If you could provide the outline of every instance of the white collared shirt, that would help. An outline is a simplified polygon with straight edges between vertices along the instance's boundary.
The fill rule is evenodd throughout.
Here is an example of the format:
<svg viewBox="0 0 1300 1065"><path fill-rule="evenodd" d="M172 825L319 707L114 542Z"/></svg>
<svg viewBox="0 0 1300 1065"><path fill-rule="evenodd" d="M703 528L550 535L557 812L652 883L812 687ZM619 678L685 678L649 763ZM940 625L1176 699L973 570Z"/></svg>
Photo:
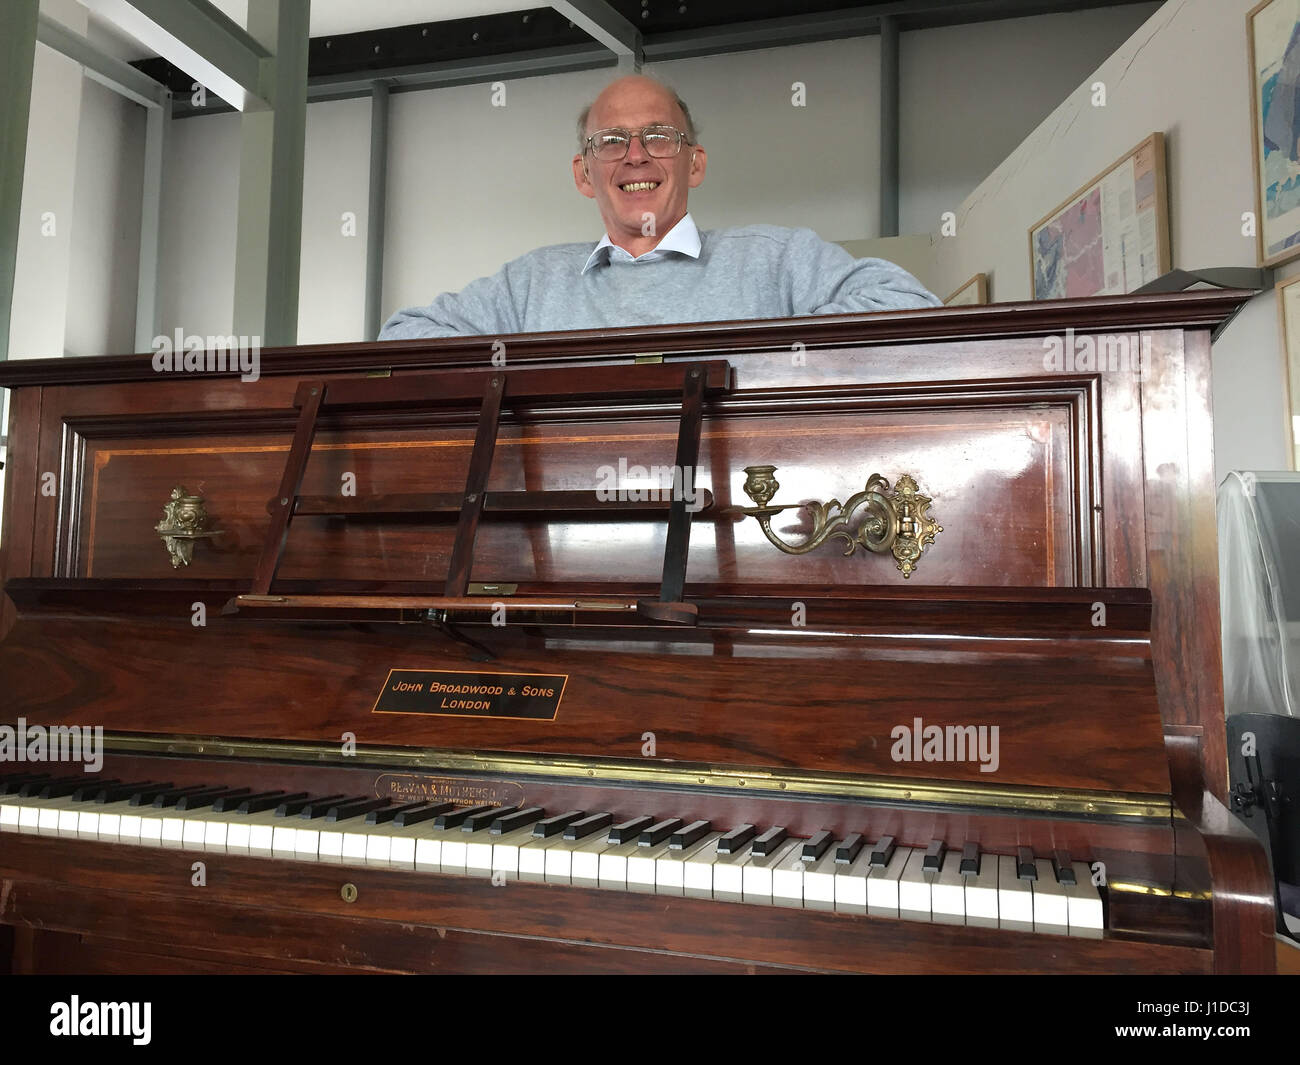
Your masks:
<svg viewBox="0 0 1300 1065"><path fill-rule="evenodd" d="M588 258L581 272L583 275L600 262L617 263L640 263L654 261L673 251L698 260L702 246L699 230L688 212L664 236L657 246L639 256L634 257L624 249L612 243L607 232Z"/></svg>

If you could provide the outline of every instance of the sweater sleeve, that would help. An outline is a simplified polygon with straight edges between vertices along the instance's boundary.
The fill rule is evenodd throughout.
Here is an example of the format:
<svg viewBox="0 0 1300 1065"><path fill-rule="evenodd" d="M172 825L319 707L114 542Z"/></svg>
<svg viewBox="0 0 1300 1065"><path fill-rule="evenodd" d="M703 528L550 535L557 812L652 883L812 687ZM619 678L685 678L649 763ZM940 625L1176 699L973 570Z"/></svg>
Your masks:
<svg viewBox="0 0 1300 1065"><path fill-rule="evenodd" d="M941 301L924 287L914 276L891 262L876 258L856 260L840 246L823 240L810 229L795 229L786 253L792 286L792 312L795 316L854 312L859 313L898 309L911 309L941 306Z"/></svg>
<svg viewBox="0 0 1300 1065"><path fill-rule="evenodd" d="M441 293L427 306L399 310L385 322L377 339L386 340L513 334L522 331L511 283L511 275L517 271L516 261L508 264L494 275L473 281L458 293Z"/></svg>

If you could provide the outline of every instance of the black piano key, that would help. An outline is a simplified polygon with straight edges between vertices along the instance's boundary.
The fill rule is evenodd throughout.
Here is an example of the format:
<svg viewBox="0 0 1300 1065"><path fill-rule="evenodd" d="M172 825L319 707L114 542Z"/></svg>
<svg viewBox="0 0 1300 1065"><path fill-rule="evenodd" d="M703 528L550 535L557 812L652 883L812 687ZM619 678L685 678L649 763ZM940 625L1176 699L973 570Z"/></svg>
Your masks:
<svg viewBox="0 0 1300 1065"><path fill-rule="evenodd" d="M767 856L774 852L787 838L787 829L782 826L770 828L754 839L751 848L751 854L756 857Z"/></svg>
<svg viewBox="0 0 1300 1065"><path fill-rule="evenodd" d="M286 797L275 807L274 816L279 817L296 817L313 802L327 804L344 800L345 796L341 794L332 795L317 799L312 799L305 793L299 793L293 796Z"/></svg>
<svg viewBox="0 0 1300 1065"><path fill-rule="evenodd" d="M981 868L981 855L979 845L974 842L968 842L964 844L959 866L959 875L964 876L978 876Z"/></svg>
<svg viewBox="0 0 1300 1065"><path fill-rule="evenodd" d="M711 831L711 822L704 820L696 820L672 834L669 841L670 850L680 850L692 845Z"/></svg>
<svg viewBox="0 0 1300 1065"><path fill-rule="evenodd" d="M174 786L169 782L138 781L134 782L105 781L101 783L81 800L77 799L84 789L73 794L74 801L84 801L100 804L107 804L128 800L143 788L154 787L160 790Z"/></svg>
<svg viewBox="0 0 1300 1065"><path fill-rule="evenodd" d="M128 805L134 807L148 807L153 805L157 797L163 793L179 791L173 783L167 782L154 783L150 782L139 785L127 797Z"/></svg>
<svg viewBox="0 0 1300 1065"><path fill-rule="evenodd" d="M852 833L837 846L835 854L835 864L850 864L856 860L864 845L863 837L858 833Z"/></svg>
<svg viewBox="0 0 1300 1065"><path fill-rule="evenodd" d="M215 800L224 796L247 795L251 793L251 788L229 789L218 786L180 796L175 806L178 812L190 811L210 807Z"/></svg>
<svg viewBox="0 0 1300 1065"><path fill-rule="evenodd" d="M467 807L456 807L436 817L434 825L435 829L447 829L461 826L468 817L481 814L499 809L493 804L480 804Z"/></svg>
<svg viewBox="0 0 1300 1065"><path fill-rule="evenodd" d="M540 820L545 812L542 807L532 806L499 817L490 824L490 834L499 835L529 826Z"/></svg>
<svg viewBox="0 0 1300 1065"><path fill-rule="evenodd" d="M18 796L25 785L35 781L47 781L51 779L50 774L16 774L5 778L0 783L0 795L7 795Z"/></svg>
<svg viewBox="0 0 1300 1065"><path fill-rule="evenodd" d="M869 863L872 868L884 868L888 866L896 850L896 839L891 834L881 838L873 847L870 853Z"/></svg>
<svg viewBox="0 0 1300 1065"><path fill-rule="evenodd" d="M270 791L250 794L242 797L234 796L222 797L213 803L213 812L226 812L233 811L238 812L243 802L252 802L267 799L271 800L271 806L277 805L284 797L284 791Z"/></svg>
<svg viewBox="0 0 1300 1065"><path fill-rule="evenodd" d="M821 858L833 841L833 835L827 830L821 830L816 833L803 844L800 855L801 860L807 862L815 861Z"/></svg>
<svg viewBox="0 0 1300 1065"><path fill-rule="evenodd" d="M516 805L508 806L491 806L481 812L477 812L466 818L461 828L464 833L472 833L488 829L496 819L512 814L520 808Z"/></svg>
<svg viewBox="0 0 1300 1065"><path fill-rule="evenodd" d="M1065 886L1076 886L1077 880L1074 870L1071 857L1068 852L1061 850L1054 850L1052 858L1054 871L1057 882Z"/></svg>
<svg viewBox="0 0 1300 1065"><path fill-rule="evenodd" d="M307 820L324 819L332 809L340 805L366 800L367 796L347 795L340 795L311 799L304 804L296 815L301 819Z"/></svg>
<svg viewBox="0 0 1300 1065"><path fill-rule="evenodd" d="M394 826L399 828L408 827L435 819L439 816L454 809L454 804L447 802L440 803L427 803L417 804L416 808L408 810L400 810L394 815L393 822Z"/></svg>
<svg viewBox="0 0 1300 1065"><path fill-rule="evenodd" d="M926 853L923 859L922 869L923 873L937 873L941 870L946 850L946 844L941 839L935 839L928 845Z"/></svg>
<svg viewBox="0 0 1300 1065"><path fill-rule="evenodd" d="M99 793L117 786L121 783L119 778L111 778L107 780L96 779L93 783L86 783L73 792L71 797L73 802L97 802Z"/></svg>
<svg viewBox="0 0 1300 1065"><path fill-rule="evenodd" d="M239 804L236 812L242 815L256 814L270 810L278 812L278 807L287 802L308 799L308 793L302 792L287 794L280 792L270 792L246 797Z"/></svg>
<svg viewBox="0 0 1300 1065"><path fill-rule="evenodd" d="M430 804L420 802L415 802L399 805L392 805L372 810L366 814L365 823L369 825L385 824L394 820L399 813L418 811Z"/></svg>
<svg viewBox="0 0 1300 1065"><path fill-rule="evenodd" d="M50 781L40 787L36 797L44 800L69 797L84 784L84 780L74 777Z"/></svg>
<svg viewBox="0 0 1300 1065"><path fill-rule="evenodd" d="M176 805L180 798L185 795L203 790L205 785L190 785L166 789L156 793L150 803L152 807L158 809L169 808ZM130 804L136 805L134 795Z"/></svg>
<svg viewBox="0 0 1300 1065"><path fill-rule="evenodd" d="M655 822L652 816L642 815L616 825L612 826L608 835L608 841L612 844L621 844L635 841L641 832Z"/></svg>
<svg viewBox="0 0 1300 1065"><path fill-rule="evenodd" d="M1037 881L1037 869L1031 849L1026 847L1018 847L1017 852L1017 877L1022 880Z"/></svg>
<svg viewBox="0 0 1300 1065"><path fill-rule="evenodd" d="M34 798L39 797L41 790L46 787L66 780L74 783L77 778L60 778L49 776L33 777L20 786L16 793L18 798Z"/></svg>
<svg viewBox="0 0 1300 1065"><path fill-rule="evenodd" d="M730 854L740 852L754 837L757 830L754 824L743 824L724 834L718 841L717 850L719 854Z"/></svg>
<svg viewBox="0 0 1300 1065"><path fill-rule="evenodd" d="M564 830L563 839L570 841L582 839L604 829L612 824L613 820L612 814L606 813L595 813L583 817L569 824Z"/></svg>
<svg viewBox="0 0 1300 1065"><path fill-rule="evenodd" d="M680 818L668 818L651 825L640 833L637 839L638 845L644 847L651 847L663 842L671 837L672 833L682 826L683 822Z"/></svg>
<svg viewBox="0 0 1300 1065"><path fill-rule="evenodd" d="M572 810L538 821L534 826L533 833L535 837L545 839L561 833L569 826L584 816L584 811Z"/></svg>
<svg viewBox="0 0 1300 1065"><path fill-rule="evenodd" d="M370 798L349 801L332 805L326 812L325 822L335 823L363 816L373 810L390 805L390 800L386 799Z"/></svg>

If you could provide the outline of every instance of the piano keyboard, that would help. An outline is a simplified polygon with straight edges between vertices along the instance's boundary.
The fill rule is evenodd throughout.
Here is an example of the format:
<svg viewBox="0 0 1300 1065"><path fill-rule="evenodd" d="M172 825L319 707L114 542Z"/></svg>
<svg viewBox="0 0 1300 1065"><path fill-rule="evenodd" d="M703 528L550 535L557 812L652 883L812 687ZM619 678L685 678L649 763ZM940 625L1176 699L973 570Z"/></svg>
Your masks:
<svg viewBox="0 0 1300 1065"><path fill-rule="evenodd" d="M937 839L924 848L901 846L888 836L871 841L859 833L840 839L823 830L806 839L788 836L784 828L744 825L720 831L708 822L641 816L618 822L608 813L575 810L552 814L538 807L456 806L449 803L397 803L365 796L314 796L197 785L177 788L168 783L104 781L22 774L0 777L0 831L167 848L515 880L892 917L907 920L1099 938L1104 930L1104 905L1087 864L1059 851L1044 859L1021 847L1015 855L984 854L973 842L956 851Z"/></svg>

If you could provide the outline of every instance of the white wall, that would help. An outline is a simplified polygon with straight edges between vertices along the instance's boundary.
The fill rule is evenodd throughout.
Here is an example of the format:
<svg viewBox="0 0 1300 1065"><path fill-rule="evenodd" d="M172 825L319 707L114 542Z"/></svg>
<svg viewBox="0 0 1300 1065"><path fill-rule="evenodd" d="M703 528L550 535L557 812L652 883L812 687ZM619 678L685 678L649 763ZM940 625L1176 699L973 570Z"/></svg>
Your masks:
<svg viewBox="0 0 1300 1065"><path fill-rule="evenodd" d="M1254 210L1245 19L1255 0L1170 0L1117 51L1090 74L966 200L958 212L957 235L937 240L939 284L949 290L976 272L990 272L994 298L1000 302L1031 298L1027 229L1153 131L1163 131L1167 138L1172 255L1175 267L1255 266L1255 238L1242 235L1242 213ZM1220 479L1229 469L1289 469L1285 432L1286 387L1274 295L1257 297L1227 329L1214 348L1216 467ZM1095 80L1106 83L1107 106L1092 107L1090 86ZM1300 264L1290 264L1282 274L1295 273Z"/></svg>
<svg viewBox="0 0 1300 1065"><path fill-rule="evenodd" d="M472 85L392 96L383 307L386 315L401 306L426 303L440 291L454 290L540 244L599 238L602 227L594 206L574 190L569 170L575 115L613 75L609 70L510 80L504 107L493 107L491 85ZM811 226L829 240L864 240L877 235L879 39L874 36L659 64L646 68L675 86L694 110L710 159L709 176L690 202L704 228L760 221ZM1136 6L903 35L902 222L929 231L936 206L952 209L1052 105L1128 35L1149 8ZM363 338L366 182L370 110L362 100L308 105L299 342L345 341ZM203 334L230 332L234 210L237 176L230 152L238 150L233 115L185 119L172 124L183 151L170 153L164 213L161 306L164 328ZM347 209L358 213L357 237L342 237L338 217ZM791 106L795 81L806 86L806 107ZM202 242L204 262L183 258ZM1037 79L1033 93L1024 92L1029 75ZM922 182L921 172L945 174Z"/></svg>
<svg viewBox="0 0 1300 1065"><path fill-rule="evenodd" d="M82 78L81 119L77 139L66 322L64 348L69 356L134 352L143 180L144 109L91 79Z"/></svg>
<svg viewBox="0 0 1300 1065"><path fill-rule="evenodd" d="M60 356L64 354L72 251L72 230L78 132L82 99L80 68L72 61L38 43L35 54L9 343L9 358ZM72 0L42 0L41 10L77 32L85 32L86 11Z"/></svg>
<svg viewBox="0 0 1300 1065"><path fill-rule="evenodd" d="M934 230L942 213L953 210L989 175L1045 116L1162 5L1153 3L949 27L902 34L900 51L901 127L906 133L900 147L900 233ZM938 295L943 296L956 287L954 283Z"/></svg>

